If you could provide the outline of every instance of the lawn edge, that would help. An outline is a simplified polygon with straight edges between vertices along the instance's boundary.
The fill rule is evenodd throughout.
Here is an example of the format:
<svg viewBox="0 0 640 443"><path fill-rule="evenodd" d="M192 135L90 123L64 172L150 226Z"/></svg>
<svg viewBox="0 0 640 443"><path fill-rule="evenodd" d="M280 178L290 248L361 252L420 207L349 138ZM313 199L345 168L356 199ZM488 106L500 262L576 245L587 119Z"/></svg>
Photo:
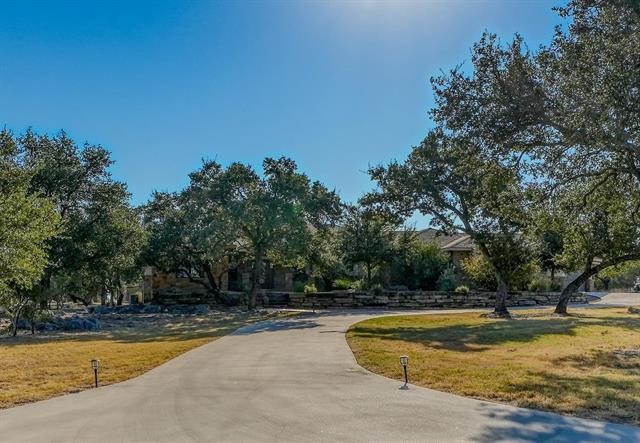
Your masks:
<svg viewBox="0 0 640 443"><path fill-rule="evenodd" d="M499 401L470 396L465 396L458 394L429 387L408 383L410 387L427 390L456 397L462 399L472 400L491 404L504 407L508 407L528 411L534 411L539 413L591 421L597 423L620 425L640 429L640 425L636 425L631 423L622 421L600 420L592 417L560 412L548 409L536 408L530 408ZM373 372L359 363L347 338L348 332L356 325L374 318L404 316L431 314L451 315L451 312L443 312L435 310L425 311L403 314L372 315L371 317L351 323L344 332L344 338L353 360L357 366L363 370L363 372L391 381L398 382L402 385L403 380L394 379L378 373ZM597 306L591 305L588 309L598 309L619 308L623 306L608 306L610 305ZM482 312L486 310L479 310L469 309L459 313ZM576 305L573 307L578 308L586 307L589 305Z"/></svg>

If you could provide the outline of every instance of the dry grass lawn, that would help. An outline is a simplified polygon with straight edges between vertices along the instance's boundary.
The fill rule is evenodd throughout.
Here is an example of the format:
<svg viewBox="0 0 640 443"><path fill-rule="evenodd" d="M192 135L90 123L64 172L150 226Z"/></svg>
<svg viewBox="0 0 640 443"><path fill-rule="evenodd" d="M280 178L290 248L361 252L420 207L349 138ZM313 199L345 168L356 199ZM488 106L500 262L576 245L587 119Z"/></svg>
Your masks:
<svg viewBox="0 0 640 443"><path fill-rule="evenodd" d="M172 323L139 328L87 333L72 333L35 336L26 335L21 337L0 339L0 409L89 388L93 385L93 373L90 366L90 360L95 357L101 359L100 383L104 385L122 381L139 375L189 350L218 338L249 322L265 319L264 315L230 314L223 317L178 317Z"/></svg>
<svg viewBox="0 0 640 443"><path fill-rule="evenodd" d="M405 354L409 356L409 373L410 383L471 397L600 419L640 424L640 315L627 312L626 308L574 309L570 317L556 317L548 310L513 311L514 320L500 320L481 318L477 312L446 315L422 315L378 318L364 321L353 325L346 336L359 364L376 373L400 380L403 376L398 356Z"/></svg>

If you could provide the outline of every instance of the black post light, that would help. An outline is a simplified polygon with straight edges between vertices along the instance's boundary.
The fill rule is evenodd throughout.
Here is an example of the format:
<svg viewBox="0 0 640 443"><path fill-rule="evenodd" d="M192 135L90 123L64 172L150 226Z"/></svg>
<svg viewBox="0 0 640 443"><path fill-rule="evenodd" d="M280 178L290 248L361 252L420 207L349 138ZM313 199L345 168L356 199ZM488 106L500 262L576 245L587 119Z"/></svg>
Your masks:
<svg viewBox="0 0 640 443"><path fill-rule="evenodd" d="M408 384L408 375L407 371L408 361L408 356L404 355L400 357L400 363L403 367L404 373L404 385L399 389L405 389L403 390L409 389Z"/></svg>
<svg viewBox="0 0 640 443"><path fill-rule="evenodd" d="M95 386L97 389L98 385L98 371L100 367L100 360L98 359L92 359L91 361L91 365L94 372Z"/></svg>

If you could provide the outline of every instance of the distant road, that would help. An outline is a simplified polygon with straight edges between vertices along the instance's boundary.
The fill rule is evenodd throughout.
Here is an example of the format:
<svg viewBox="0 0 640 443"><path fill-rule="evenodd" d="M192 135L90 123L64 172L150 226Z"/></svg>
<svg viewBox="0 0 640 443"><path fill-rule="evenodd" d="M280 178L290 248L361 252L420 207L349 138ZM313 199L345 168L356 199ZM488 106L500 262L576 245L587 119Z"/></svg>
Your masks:
<svg viewBox="0 0 640 443"><path fill-rule="evenodd" d="M599 301L593 302L590 304L603 304L614 305L629 306L640 305L640 293L608 293L602 297Z"/></svg>
<svg viewBox="0 0 640 443"><path fill-rule="evenodd" d="M368 313L343 311L261 323L245 327L233 334L191 351L135 379L122 383L23 406L0 412L0 442L294 442L387 442L391 441L438 442L462 441L477 442L538 441L543 442L640 442L640 428L581 419L479 401L413 386L409 391L398 390L400 383L369 373L357 365L345 340L344 331L353 323L385 312Z"/></svg>

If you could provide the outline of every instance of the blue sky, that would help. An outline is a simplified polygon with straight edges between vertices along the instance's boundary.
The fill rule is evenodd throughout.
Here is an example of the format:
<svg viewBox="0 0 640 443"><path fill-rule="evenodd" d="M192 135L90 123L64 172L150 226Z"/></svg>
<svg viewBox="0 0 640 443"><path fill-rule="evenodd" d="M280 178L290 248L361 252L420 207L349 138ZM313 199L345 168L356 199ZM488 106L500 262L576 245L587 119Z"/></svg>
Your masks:
<svg viewBox="0 0 640 443"><path fill-rule="evenodd" d="M113 151L115 177L128 183L134 204L143 203L153 190L180 190L187 182L187 173L199 167L202 158L212 158L226 164L237 160L259 166L265 156L291 156L309 176L337 189L345 200L355 200L372 186L365 172L369 164L404 158L412 146L419 143L431 125L426 114L433 102L428 78L469 59L471 46L486 28L506 39L519 31L532 49L552 38L553 26L561 21L551 9L558 1L531 0L377 1L79 1L0 1L0 125L19 133L31 125L36 131L54 133L63 128L78 142L99 143ZM416 218L417 225L424 225L424 219Z"/></svg>

